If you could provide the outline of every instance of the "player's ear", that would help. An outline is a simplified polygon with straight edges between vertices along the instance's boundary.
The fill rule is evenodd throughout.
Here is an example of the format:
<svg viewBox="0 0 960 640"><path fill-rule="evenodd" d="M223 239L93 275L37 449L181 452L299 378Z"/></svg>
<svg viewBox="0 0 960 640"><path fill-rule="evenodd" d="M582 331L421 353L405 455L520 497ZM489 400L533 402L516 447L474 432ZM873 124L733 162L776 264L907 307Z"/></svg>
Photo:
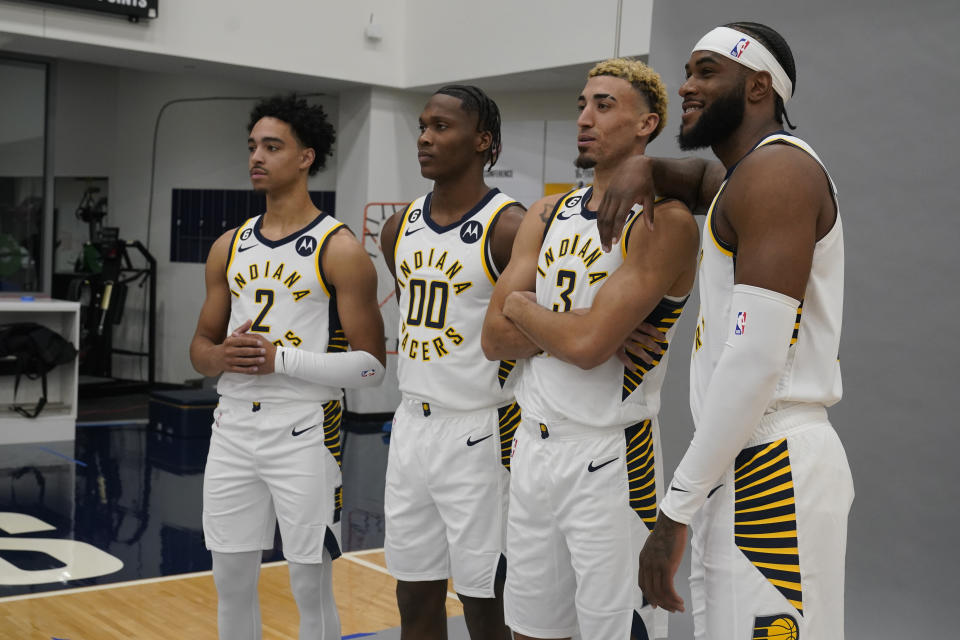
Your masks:
<svg viewBox="0 0 960 640"><path fill-rule="evenodd" d="M492 146L492 135L490 131L481 131L483 132L478 132L477 136L476 153L484 153Z"/></svg>
<svg viewBox="0 0 960 640"><path fill-rule="evenodd" d="M660 117L657 113L649 112L643 115L638 124L637 136L647 138L655 132L660 122Z"/></svg>
<svg viewBox="0 0 960 640"><path fill-rule="evenodd" d="M312 165L315 159L316 154L313 148L306 147L302 149L300 162L298 167L303 170L308 170Z"/></svg>
<svg viewBox="0 0 960 640"><path fill-rule="evenodd" d="M746 93L748 101L756 103L760 102L770 95L774 93L772 82L772 77L768 71L757 71L748 75L746 81Z"/></svg>

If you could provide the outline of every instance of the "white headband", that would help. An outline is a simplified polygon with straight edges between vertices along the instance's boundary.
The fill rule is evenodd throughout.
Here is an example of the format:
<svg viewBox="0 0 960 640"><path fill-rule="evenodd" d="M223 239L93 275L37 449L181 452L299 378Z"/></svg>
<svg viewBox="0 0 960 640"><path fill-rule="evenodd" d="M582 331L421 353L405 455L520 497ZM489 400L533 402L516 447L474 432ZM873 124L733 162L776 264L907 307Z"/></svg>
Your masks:
<svg viewBox="0 0 960 640"><path fill-rule="evenodd" d="M775 91L782 99L785 105L792 95L792 83L784 69L772 54L755 38L739 31L726 27L716 27L700 39L692 51L711 51L722 54L740 64L755 71L766 71L770 73Z"/></svg>

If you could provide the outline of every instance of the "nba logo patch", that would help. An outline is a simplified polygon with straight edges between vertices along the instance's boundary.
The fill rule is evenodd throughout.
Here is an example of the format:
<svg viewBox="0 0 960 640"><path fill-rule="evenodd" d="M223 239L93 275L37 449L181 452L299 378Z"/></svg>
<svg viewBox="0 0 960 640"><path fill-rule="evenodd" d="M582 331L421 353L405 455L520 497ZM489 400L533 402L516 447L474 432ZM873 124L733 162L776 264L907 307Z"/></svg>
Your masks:
<svg viewBox="0 0 960 640"><path fill-rule="evenodd" d="M796 619L792 616L788 614L782 614L771 616L759 616L755 618L752 640L766 640L770 639L783 640L799 640L799 628Z"/></svg>
<svg viewBox="0 0 960 640"><path fill-rule="evenodd" d="M730 52L730 55L735 58L739 59L744 51L746 49L750 42L747 38L741 38L738 42L733 48Z"/></svg>
<svg viewBox="0 0 960 640"><path fill-rule="evenodd" d="M735 335L739 336L745 334L746 314L745 310L737 313L737 318L735 328Z"/></svg>

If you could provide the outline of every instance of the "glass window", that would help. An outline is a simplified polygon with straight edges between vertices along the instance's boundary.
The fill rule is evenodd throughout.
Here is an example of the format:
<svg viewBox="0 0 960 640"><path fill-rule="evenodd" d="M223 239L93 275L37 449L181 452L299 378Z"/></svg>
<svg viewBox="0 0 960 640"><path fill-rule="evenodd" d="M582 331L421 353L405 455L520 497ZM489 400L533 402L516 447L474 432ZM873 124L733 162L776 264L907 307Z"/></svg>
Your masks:
<svg viewBox="0 0 960 640"><path fill-rule="evenodd" d="M0 59L0 85L3 89L3 98L0 102L0 291L38 291L42 289L43 241L44 222L46 90L47 68L45 64L5 59Z"/></svg>

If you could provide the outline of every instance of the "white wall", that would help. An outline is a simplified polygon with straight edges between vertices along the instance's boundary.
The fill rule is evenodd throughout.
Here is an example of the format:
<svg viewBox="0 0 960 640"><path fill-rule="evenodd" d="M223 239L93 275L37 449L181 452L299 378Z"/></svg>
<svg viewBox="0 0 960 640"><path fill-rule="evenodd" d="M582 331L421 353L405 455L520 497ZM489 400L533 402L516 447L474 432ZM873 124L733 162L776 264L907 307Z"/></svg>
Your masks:
<svg viewBox="0 0 960 640"><path fill-rule="evenodd" d="M234 0L228 3L187 0L163 0L158 18L134 24L116 16L0 0L0 31L117 50L117 62L122 65L123 51L129 51L224 63L336 79L389 85L402 75L404 5L393 0L356 0L349 2L330 0ZM386 35L380 43L370 44L362 34L372 14L385 28Z"/></svg>
<svg viewBox="0 0 960 640"><path fill-rule="evenodd" d="M117 63L123 65L124 52L192 59L386 87L403 88L583 63L613 56L618 36L621 55L642 55L648 53L652 0L622 0L622 16L618 25L618 0L596 0L588 5L580 0L489 0L484 3L451 2L447 0L359 0L351 3L328 0L234 0L230 3L164 0L158 18L133 24L115 16L0 0L0 32L45 39L52 43L116 50ZM372 14L384 37L376 43L363 36Z"/></svg>
<svg viewBox="0 0 960 640"><path fill-rule="evenodd" d="M594 0L589 3L578 0L527 1L491 0L481 3L451 2L447 0L408 0L406 4L407 45L404 86L415 86L436 84L458 78L485 77L594 61L614 55L618 29L617 0ZM649 27L653 4L652 0L623 0L620 42L620 55L643 55L649 51Z"/></svg>

